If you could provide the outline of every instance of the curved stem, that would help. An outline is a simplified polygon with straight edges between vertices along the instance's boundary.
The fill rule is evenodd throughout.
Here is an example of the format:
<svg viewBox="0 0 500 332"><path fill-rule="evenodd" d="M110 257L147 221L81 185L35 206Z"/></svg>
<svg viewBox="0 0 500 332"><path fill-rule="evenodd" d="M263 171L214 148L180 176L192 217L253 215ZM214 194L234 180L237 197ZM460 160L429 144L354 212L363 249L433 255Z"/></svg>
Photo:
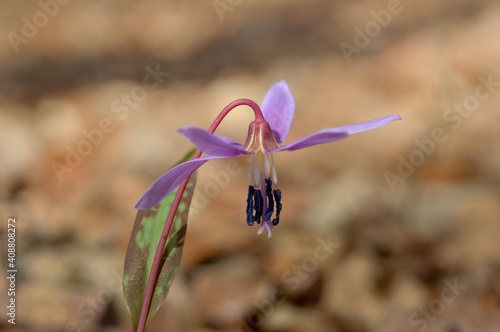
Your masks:
<svg viewBox="0 0 500 332"><path fill-rule="evenodd" d="M220 113L214 121L208 130L211 133L213 133L224 117L233 109L238 106L242 106L243 105L248 106L252 108L255 114L255 120L260 122L261 121L265 121L261 110L259 106L253 101L249 99L237 99L226 106Z"/></svg>
<svg viewBox="0 0 500 332"><path fill-rule="evenodd" d="M137 332L143 332L145 329L147 318L157 280L160 270L160 265L166 243L168 238L172 223L185 190L191 176L189 176L180 184L171 206L154 258L146 289L140 316L137 329ZM246 105L252 108L255 114L255 121L265 121L261 109L256 103L249 99L238 99L227 105L219 114L208 129L208 132L213 133L228 113L233 109L238 106ZM203 152L199 149L197 149L192 159L198 159Z"/></svg>

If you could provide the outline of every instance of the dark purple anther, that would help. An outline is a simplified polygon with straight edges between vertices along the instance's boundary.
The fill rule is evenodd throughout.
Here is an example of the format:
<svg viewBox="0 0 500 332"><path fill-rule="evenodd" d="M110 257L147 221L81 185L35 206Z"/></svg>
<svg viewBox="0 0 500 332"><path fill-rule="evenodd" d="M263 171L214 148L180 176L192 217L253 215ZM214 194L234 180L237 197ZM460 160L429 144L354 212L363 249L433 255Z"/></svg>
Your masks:
<svg viewBox="0 0 500 332"><path fill-rule="evenodd" d="M277 190L273 190L273 194L276 202L276 218L272 221L272 225L275 226L277 226L279 222L280 215L281 209L282 211L281 197L281 193L280 189L275 189Z"/></svg>
<svg viewBox="0 0 500 332"><path fill-rule="evenodd" d="M253 220L260 224L262 215L263 213L263 199L262 194L260 189L256 189L254 193L254 198L255 206L254 204L255 212L255 216L253 216Z"/></svg>
<svg viewBox="0 0 500 332"><path fill-rule="evenodd" d="M272 191L272 182L270 178L266 178L268 179L265 179L266 187L266 194L268 201L268 207L266 212L264 216L264 221L268 221L271 217L274 211L274 201Z"/></svg>
<svg viewBox="0 0 500 332"><path fill-rule="evenodd" d="M253 198L254 200L254 194L255 190L253 186L250 185L248 190L247 203L246 213L247 217L247 223L250 227L251 226L254 224L253 214L254 204Z"/></svg>

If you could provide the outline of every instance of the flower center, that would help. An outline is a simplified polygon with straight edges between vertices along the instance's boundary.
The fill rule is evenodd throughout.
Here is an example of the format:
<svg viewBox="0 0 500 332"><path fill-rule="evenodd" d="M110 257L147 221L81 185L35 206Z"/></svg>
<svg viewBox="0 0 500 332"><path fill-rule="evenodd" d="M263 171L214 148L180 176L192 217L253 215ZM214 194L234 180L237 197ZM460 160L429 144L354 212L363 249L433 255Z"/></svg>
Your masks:
<svg viewBox="0 0 500 332"><path fill-rule="evenodd" d="M278 183L273 158L271 152L279 148L270 126L264 119L258 119L250 123L247 140L242 147L248 151L252 152L249 169L249 182L250 182L247 199L247 205L246 212L248 225L252 226L256 221L260 226L258 234L262 233L264 229L267 229L269 238L272 234L273 226L278 225L282 207L281 200L281 192L277 187ZM271 220L272 215L275 214L275 218Z"/></svg>
<svg viewBox="0 0 500 332"><path fill-rule="evenodd" d="M272 132L270 125L265 121L261 120L257 120L250 123L247 138L245 142L242 147L250 152L260 152L267 153L277 149L279 146Z"/></svg>

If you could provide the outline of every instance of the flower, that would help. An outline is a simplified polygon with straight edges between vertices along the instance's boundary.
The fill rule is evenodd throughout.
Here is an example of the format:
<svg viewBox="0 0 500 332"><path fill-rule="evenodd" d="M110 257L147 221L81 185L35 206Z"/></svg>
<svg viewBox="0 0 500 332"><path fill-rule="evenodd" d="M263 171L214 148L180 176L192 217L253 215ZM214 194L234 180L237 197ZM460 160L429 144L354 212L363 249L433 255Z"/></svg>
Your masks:
<svg viewBox="0 0 500 332"><path fill-rule="evenodd" d="M282 207L281 200L281 191L277 188L278 182L273 159L273 153L283 151L293 151L325 143L336 141L352 134L377 128L402 118L396 115L392 115L356 124L341 127L324 129L291 143L282 145L287 137L292 123L295 106L293 97L286 82L281 81L274 84L267 93L263 101L261 109L254 103L255 121L250 123L247 140L243 144L194 126L188 126L178 130L184 137L188 139L200 150L207 155L182 163L172 168L157 179L138 200L134 207L141 210L149 209L159 203L196 170L210 160L238 157L244 155L251 155L249 174L250 185L248 190L246 215L248 225L253 225L255 221L260 225L259 234L266 228L270 238L274 226L278 224Z"/></svg>

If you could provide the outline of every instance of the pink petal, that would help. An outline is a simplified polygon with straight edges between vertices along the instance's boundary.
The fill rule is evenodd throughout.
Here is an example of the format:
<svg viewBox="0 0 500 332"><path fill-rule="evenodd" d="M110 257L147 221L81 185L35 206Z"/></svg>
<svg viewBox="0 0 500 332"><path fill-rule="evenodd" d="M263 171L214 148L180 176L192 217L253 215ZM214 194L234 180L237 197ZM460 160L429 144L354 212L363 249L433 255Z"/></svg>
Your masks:
<svg viewBox="0 0 500 332"><path fill-rule="evenodd" d="M295 107L294 99L286 82L283 79L282 81L275 83L269 90L264 98L261 109L265 119L269 124L278 143L280 144L284 142L289 132L292 123Z"/></svg>
<svg viewBox="0 0 500 332"><path fill-rule="evenodd" d="M401 120L402 118L396 115L392 115L356 124L347 125L345 126L335 128L344 131L346 131L349 135L369 130L374 129L392 122L396 120Z"/></svg>
<svg viewBox="0 0 500 332"><path fill-rule="evenodd" d="M332 142L342 139L349 135L377 128L397 120L401 120L401 117L396 115L392 115L356 124L355 124L334 128L330 128L324 129L291 143L285 145L275 150L268 152L267 154L284 150L289 151L293 151L320 144Z"/></svg>
<svg viewBox="0 0 500 332"><path fill-rule="evenodd" d="M347 132L339 130L336 128L327 128L329 129L324 129L293 142L288 144L284 145L277 149L269 152L267 154L285 150L288 151L293 151L301 149L320 144L332 142L342 139L348 136Z"/></svg>
<svg viewBox="0 0 500 332"><path fill-rule="evenodd" d="M239 146L239 144L226 137L209 133L205 130L194 126L188 126L177 130L187 139L188 139L198 148L205 153L212 155L237 156L244 154L248 154L249 152Z"/></svg>
<svg viewBox="0 0 500 332"><path fill-rule="evenodd" d="M216 156L210 155L182 163L174 167L159 177L145 192L139 199L133 207L140 210L146 210L152 208L166 197L189 176L202 165L208 161L214 159L220 159L233 157L233 155L229 156Z"/></svg>

